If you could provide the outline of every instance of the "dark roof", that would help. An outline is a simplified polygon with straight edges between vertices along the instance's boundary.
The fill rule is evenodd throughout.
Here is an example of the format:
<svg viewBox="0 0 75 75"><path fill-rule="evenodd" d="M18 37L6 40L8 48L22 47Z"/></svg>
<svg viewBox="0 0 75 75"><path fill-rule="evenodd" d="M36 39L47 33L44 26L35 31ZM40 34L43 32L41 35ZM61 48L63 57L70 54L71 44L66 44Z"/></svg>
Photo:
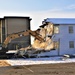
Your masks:
<svg viewBox="0 0 75 75"><path fill-rule="evenodd" d="M3 16L5 17L1 18L0 19L11 18L24 18L32 20L30 17L24 16Z"/></svg>
<svg viewBox="0 0 75 75"><path fill-rule="evenodd" d="M45 24L41 25L38 27L43 27L47 25Z"/></svg>
<svg viewBox="0 0 75 75"><path fill-rule="evenodd" d="M3 20L5 18L0 18L0 20Z"/></svg>
<svg viewBox="0 0 75 75"><path fill-rule="evenodd" d="M48 18L43 21L45 22L50 22L54 24L75 24L75 18Z"/></svg>

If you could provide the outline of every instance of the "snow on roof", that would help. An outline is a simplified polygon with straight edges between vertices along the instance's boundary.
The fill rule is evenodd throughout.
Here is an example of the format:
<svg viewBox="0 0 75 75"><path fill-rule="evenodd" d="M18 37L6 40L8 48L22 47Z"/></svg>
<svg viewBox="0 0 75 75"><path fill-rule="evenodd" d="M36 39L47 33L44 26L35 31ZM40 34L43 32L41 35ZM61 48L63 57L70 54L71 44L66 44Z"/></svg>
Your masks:
<svg viewBox="0 0 75 75"><path fill-rule="evenodd" d="M75 18L48 18L43 21L44 22L50 22L54 24L75 24Z"/></svg>

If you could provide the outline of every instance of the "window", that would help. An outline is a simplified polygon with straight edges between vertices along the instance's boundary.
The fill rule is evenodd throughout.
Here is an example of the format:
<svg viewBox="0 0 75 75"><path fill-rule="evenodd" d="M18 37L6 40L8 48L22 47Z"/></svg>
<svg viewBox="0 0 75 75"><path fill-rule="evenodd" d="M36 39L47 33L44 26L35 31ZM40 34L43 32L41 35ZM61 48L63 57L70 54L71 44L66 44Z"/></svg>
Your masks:
<svg viewBox="0 0 75 75"><path fill-rule="evenodd" d="M74 41L69 41L69 48L74 48Z"/></svg>
<svg viewBox="0 0 75 75"><path fill-rule="evenodd" d="M69 33L73 33L73 26L69 26Z"/></svg>
<svg viewBox="0 0 75 75"><path fill-rule="evenodd" d="M54 33L59 33L59 26L54 26Z"/></svg>

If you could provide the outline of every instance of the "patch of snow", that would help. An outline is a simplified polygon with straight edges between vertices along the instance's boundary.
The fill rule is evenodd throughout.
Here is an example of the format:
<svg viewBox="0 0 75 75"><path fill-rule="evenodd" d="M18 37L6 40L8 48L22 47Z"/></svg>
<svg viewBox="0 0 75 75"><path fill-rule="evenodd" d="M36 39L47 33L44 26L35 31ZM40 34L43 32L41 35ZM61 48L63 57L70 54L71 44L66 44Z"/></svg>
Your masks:
<svg viewBox="0 0 75 75"><path fill-rule="evenodd" d="M6 52L7 53L17 53L17 50L8 50L10 51Z"/></svg>
<svg viewBox="0 0 75 75"><path fill-rule="evenodd" d="M42 64L50 64L63 63L70 63L75 62L75 58L70 58L72 59L69 58L65 60L62 60L62 57L49 57L45 58L34 58L22 59L11 59L6 61L10 64L11 64L11 66L24 65L29 65Z"/></svg>

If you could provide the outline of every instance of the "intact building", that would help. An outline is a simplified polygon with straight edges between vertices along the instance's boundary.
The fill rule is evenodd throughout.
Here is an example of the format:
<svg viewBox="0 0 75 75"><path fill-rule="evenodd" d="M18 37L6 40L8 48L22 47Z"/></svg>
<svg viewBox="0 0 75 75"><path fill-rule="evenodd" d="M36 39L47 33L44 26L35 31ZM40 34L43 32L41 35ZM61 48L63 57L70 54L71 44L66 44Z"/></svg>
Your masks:
<svg viewBox="0 0 75 75"><path fill-rule="evenodd" d="M58 55L71 54L75 54L75 18L48 18L43 21L43 25L39 26L41 27L45 29L46 29L46 30L48 34L45 35L45 37L49 37L47 36L53 37L51 38L54 43L54 50L52 49L51 51L50 49L50 53L46 55L54 56L52 55Z"/></svg>
<svg viewBox="0 0 75 75"><path fill-rule="evenodd" d="M30 21L31 21L30 17L24 17L10 16L5 16L4 18L0 18L0 43L3 43L7 36L8 36L13 33L17 33L23 31L30 30ZM21 47L25 47L30 45L30 36L28 35L29 36L25 36L12 40L11 41L8 45L8 49L16 49L16 46L19 45Z"/></svg>

